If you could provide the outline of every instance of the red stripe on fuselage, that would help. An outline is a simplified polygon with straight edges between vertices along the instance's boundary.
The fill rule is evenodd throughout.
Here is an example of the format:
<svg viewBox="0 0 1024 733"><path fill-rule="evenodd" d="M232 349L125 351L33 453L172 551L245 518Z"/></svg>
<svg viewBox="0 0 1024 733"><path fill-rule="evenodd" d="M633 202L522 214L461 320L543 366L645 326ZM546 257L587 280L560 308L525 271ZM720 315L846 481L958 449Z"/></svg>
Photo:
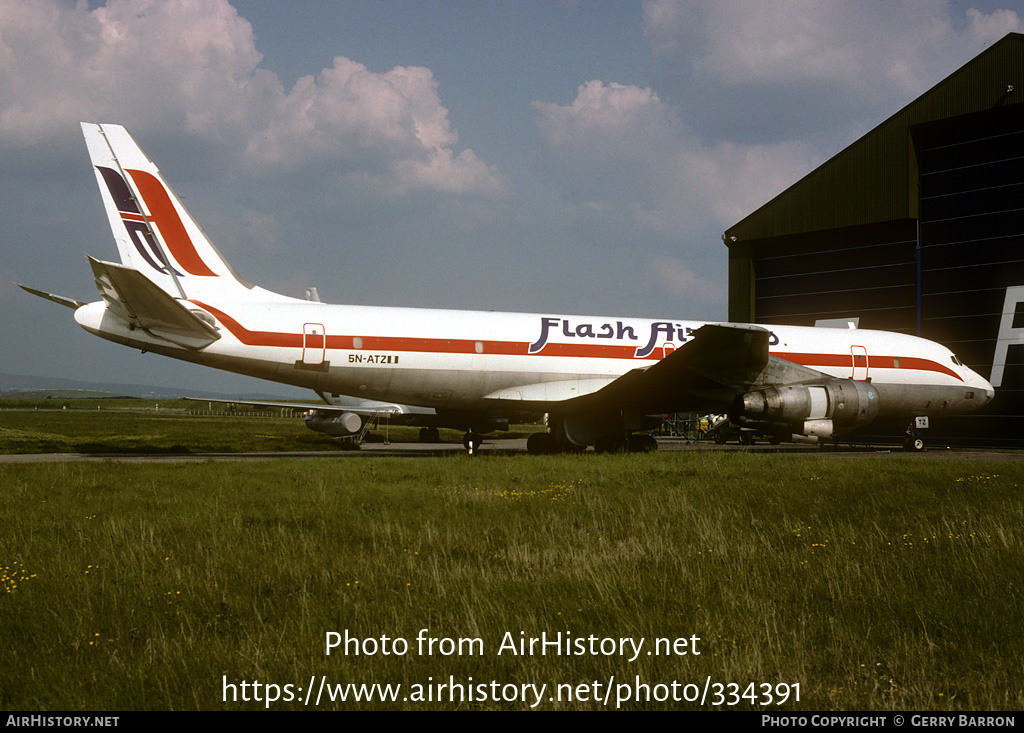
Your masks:
<svg viewBox="0 0 1024 733"><path fill-rule="evenodd" d="M955 371L941 364L931 360L917 357L869 355L866 364L862 365L858 364L858 368L896 368L894 360L899 359L901 369L932 371L951 376L960 381L964 381ZM813 368L829 367L834 368L852 368L851 354L788 353L774 352L773 356Z"/></svg>
<svg viewBox="0 0 1024 733"><path fill-rule="evenodd" d="M522 342L458 339L376 336L329 335L325 336L327 349L394 351L424 353L528 355L529 344ZM258 346L302 346L303 335L250 330L222 311L197 300L189 301L209 311L243 344ZM637 347L596 344L570 344L548 343L542 356L597 358L633 358ZM649 357L638 361L656 361L662 358L662 350L656 349ZM362 342L360 349L354 349L353 338L361 338ZM483 352L477 352L477 343L482 344Z"/></svg>
<svg viewBox="0 0 1024 733"><path fill-rule="evenodd" d="M303 333L294 334L266 331L254 331L247 329L227 314L198 300L189 300L193 303L207 310L223 323L228 330L243 344L253 346L290 347L303 348Z"/></svg>
<svg viewBox="0 0 1024 733"><path fill-rule="evenodd" d="M543 357L610 358L638 361L660 361L665 355L665 348L656 349L647 357L639 359L635 358L636 346L626 345L547 343L542 353L528 354L529 344L522 342L406 337L333 335L327 334L325 348L338 350L385 351L396 351L420 353L478 354L477 343L483 344L483 354L492 354ZM250 330L222 311L197 300L189 301L209 311L244 345L303 348L303 334ZM773 356L812 368L852 368L851 354L788 353L774 352ZM894 359L899 358L902 369L930 371L948 375L963 381L956 372L932 360L916 357L869 356L869 364L875 368L895 368ZM362 348L354 349L353 338L362 338Z"/></svg>

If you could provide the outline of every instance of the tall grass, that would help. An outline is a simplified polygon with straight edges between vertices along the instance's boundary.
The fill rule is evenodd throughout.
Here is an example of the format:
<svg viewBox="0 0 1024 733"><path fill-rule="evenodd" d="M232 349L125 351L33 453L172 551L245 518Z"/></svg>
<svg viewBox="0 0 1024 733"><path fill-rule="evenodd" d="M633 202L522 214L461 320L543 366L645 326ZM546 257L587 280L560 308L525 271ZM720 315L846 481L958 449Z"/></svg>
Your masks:
<svg viewBox="0 0 1024 733"><path fill-rule="evenodd" d="M641 679L648 684L691 683L800 683L800 697L780 709L1020 709L1024 703L1024 645L1020 632L1024 468L1021 463L985 464L886 455L847 460L831 456L708 453L611 456L498 456L181 465L97 464L2 465L0 619L5 644L0 667L0 707L7 709L237 709L264 704L222 701L222 679L307 686L312 675L326 675L329 682L423 683L443 680L550 684ZM496 654L506 632L516 638L571 631L572 637L699 638L696 655L653 656ZM401 637L413 646L407 655L324 653L326 631L345 632L362 638ZM422 628L435 637L483 639L484 655L418 655L413 642ZM528 707L523 703L399 703L322 703L322 707ZM541 708L601 708L600 702L545 702ZM630 703L626 707L700 707L684 703Z"/></svg>

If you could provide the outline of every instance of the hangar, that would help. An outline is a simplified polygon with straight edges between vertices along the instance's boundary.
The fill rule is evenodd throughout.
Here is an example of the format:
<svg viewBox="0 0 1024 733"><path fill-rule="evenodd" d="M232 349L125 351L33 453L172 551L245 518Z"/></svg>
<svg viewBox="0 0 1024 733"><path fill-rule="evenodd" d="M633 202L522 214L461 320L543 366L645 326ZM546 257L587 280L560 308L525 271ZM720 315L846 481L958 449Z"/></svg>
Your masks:
<svg viewBox="0 0 1024 733"><path fill-rule="evenodd" d="M947 345L966 364L988 378L996 388L996 398L980 413L934 420L927 436L931 443L1024 447L1024 35L1015 33L1005 37L723 234L729 257L729 321L749 323L811 325L824 320L857 320L859 327L913 333Z"/></svg>

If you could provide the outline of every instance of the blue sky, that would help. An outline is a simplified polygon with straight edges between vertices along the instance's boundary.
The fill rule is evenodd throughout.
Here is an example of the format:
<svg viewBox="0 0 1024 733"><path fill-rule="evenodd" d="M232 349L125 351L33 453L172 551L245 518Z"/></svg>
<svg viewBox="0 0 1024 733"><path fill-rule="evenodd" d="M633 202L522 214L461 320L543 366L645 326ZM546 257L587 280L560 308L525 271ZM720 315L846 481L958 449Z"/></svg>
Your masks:
<svg viewBox="0 0 1024 733"><path fill-rule="evenodd" d="M298 296L311 284L329 302L725 320L727 278L723 231L1008 33L1024 30L1013 3L927 0L652 0L648 2L270 2L266 0L116 0L75 4L56 0L0 0L0 338L0 372L249 391L257 382L135 352L91 337L74 324L70 311L31 297L12 285L16 281L88 301L96 297L84 254L112 260L115 254L77 123L82 120L125 124L240 274L268 288Z"/></svg>

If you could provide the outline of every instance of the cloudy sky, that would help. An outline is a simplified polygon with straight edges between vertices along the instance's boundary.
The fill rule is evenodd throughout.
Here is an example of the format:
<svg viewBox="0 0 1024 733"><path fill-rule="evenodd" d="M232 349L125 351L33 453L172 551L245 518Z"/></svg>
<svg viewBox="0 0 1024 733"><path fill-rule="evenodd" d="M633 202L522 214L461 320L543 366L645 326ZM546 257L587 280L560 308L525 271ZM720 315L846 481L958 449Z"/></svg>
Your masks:
<svg viewBox="0 0 1024 733"><path fill-rule="evenodd" d="M126 125L238 272L267 288L299 297L312 284L328 302L725 320L727 279L723 231L1008 33L1024 31L1024 17L1010 0L659 0L430 1L112 0L108 1L0 0L0 372L241 391L261 383L126 349L90 336L73 323L71 312L15 288L18 282L88 301L97 298L85 256L117 257L77 122L114 122Z"/></svg>

